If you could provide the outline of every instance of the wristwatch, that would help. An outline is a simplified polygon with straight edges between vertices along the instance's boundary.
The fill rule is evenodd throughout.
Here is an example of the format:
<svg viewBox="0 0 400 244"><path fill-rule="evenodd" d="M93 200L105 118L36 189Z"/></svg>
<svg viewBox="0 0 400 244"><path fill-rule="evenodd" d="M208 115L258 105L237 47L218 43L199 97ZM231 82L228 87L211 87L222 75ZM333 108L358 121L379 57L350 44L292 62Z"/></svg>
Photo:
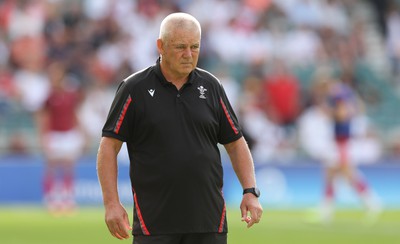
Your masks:
<svg viewBox="0 0 400 244"><path fill-rule="evenodd" d="M253 187L251 188L245 188L243 191L243 195L249 193L251 193L257 197L261 196L260 195L260 191L257 187Z"/></svg>

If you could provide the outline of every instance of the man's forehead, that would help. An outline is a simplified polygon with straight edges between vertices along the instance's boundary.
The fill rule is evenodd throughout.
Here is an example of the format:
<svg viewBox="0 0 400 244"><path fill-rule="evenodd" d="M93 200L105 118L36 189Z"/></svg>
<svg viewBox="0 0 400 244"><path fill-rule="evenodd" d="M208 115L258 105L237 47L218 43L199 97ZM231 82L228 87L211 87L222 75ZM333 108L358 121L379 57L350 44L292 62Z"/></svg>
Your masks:
<svg viewBox="0 0 400 244"><path fill-rule="evenodd" d="M182 44L192 45L196 44L200 44L201 41L199 35L198 37L194 36L185 36L173 35L169 40L170 43L175 45Z"/></svg>
<svg viewBox="0 0 400 244"><path fill-rule="evenodd" d="M193 41L187 40L182 40L176 39L178 40L172 40L171 39L170 44L175 45L195 45L200 44L200 41L196 40L198 41L194 40Z"/></svg>

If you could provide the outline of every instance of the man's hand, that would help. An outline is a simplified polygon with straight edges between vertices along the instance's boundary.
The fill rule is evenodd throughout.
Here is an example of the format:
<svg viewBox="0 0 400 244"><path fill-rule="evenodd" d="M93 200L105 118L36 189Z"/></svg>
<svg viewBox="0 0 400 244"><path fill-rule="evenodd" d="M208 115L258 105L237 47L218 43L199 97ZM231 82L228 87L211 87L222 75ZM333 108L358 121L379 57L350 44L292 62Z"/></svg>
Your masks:
<svg viewBox="0 0 400 244"><path fill-rule="evenodd" d="M258 198L252 194L244 194L243 197L240 207L242 216L242 221L246 222L247 223L247 227L249 228L260 221L261 219L262 214L263 210L261 205L259 202Z"/></svg>
<svg viewBox="0 0 400 244"><path fill-rule="evenodd" d="M110 206L106 206L105 215L105 221L110 232L113 236L121 240L128 239L130 238L130 230L132 230L132 227L130 226L129 219L128 215L124 207L120 204L115 204Z"/></svg>

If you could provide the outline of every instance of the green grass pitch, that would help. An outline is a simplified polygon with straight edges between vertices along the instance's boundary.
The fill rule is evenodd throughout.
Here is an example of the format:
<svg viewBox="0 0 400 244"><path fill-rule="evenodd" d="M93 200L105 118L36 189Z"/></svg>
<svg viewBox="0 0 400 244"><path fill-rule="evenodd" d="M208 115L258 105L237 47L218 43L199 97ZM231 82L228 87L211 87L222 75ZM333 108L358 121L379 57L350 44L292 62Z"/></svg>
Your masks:
<svg viewBox="0 0 400 244"><path fill-rule="evenodd" d="M265 207L262 222L247 230L244 223L240 221L240 211L230 208L228 215L229 232L228 239L228 244L318 244L322 243L327 244L400 244L400 210L386 210L373 225L364 221L363 212L355 210L342 210L338 212L333 222L329 224L306 223L305 219L308 213L302 210L272 210ZM61 217L53 217L42 208L21 206L16 207L2 206L0 210L0 244L54 244L79 244L132 243L132 239L124 241L116 240L109 234L104 222L103 209L99 207L81 207L74 215Z"/></svg>

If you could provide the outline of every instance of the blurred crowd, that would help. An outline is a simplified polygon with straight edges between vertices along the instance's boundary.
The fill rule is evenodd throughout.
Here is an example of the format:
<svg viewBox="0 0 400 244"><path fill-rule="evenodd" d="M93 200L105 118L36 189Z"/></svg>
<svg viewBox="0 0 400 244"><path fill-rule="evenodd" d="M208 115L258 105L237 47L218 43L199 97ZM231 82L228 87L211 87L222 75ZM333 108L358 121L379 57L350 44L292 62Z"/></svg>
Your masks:
<svg viewBox="0 0 400 244"><path fill-rule="evenodd" d="M316 150L327 150L315 130L323 130L327 125L318 114L309 112L327 93L320 91L330 83L342 83L354 91L360 104L356 123L357 139L353 152L360 161L371 162L385 154L400 154L400 139L387 141L381 134L382 126L377 125L368 114L368 108L378 102L371 90L365 90L366 82L359 75L360 71L385 72L383 82L390 85L394 92L400 84L400 1L319 0L96 0L2 0L0 4L0 154L41 152L42 115L54 87L54 80L62 78L65 91L76 91L76 124L84 139L83 153L95 153L101 134L101 130L117 86L122 79L135 72L155 63L157 58L156 41L161 20L169 13L179 11L187 12L198 18L202 25L202 42L199 66L212 72L220 79L241 122L257 163L279 160L283 162L295 158L300 154L310 154L310 147ZM380 57L371 52L377 48L384 53L384 60L388 65L386 69L375 69L374 65ZM380 42L373 47L369 38L375 31Z"/></svg>

